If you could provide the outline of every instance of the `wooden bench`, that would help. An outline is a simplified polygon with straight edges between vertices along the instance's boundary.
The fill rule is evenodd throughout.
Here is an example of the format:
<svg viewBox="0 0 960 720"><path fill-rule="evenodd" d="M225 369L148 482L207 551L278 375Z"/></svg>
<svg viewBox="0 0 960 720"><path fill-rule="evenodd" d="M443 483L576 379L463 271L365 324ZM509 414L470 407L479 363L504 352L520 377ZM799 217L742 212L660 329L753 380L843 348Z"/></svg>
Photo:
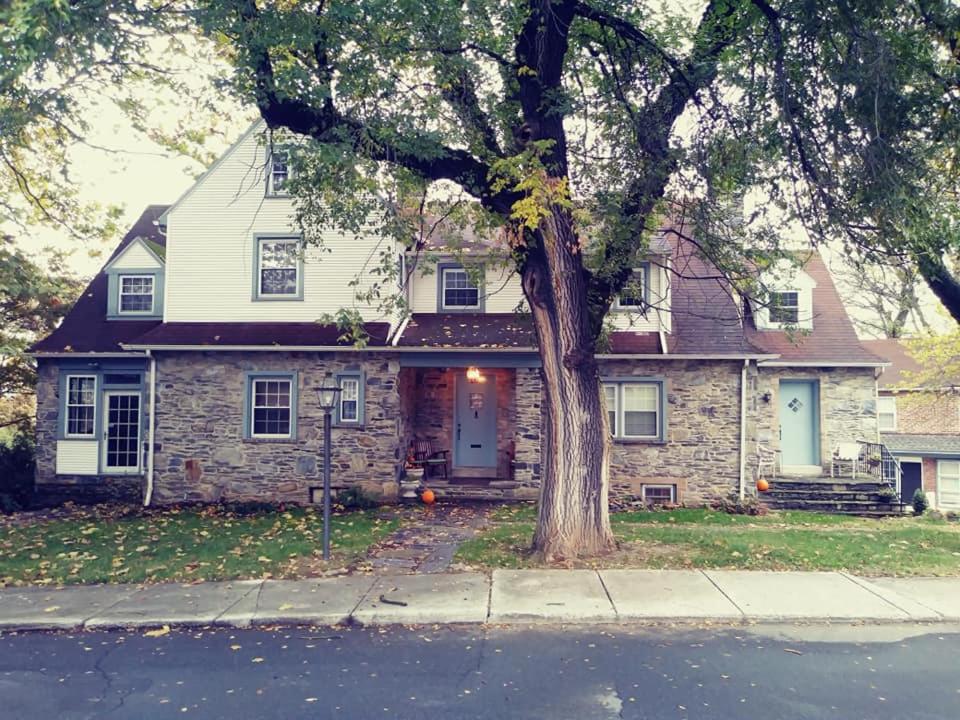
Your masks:
<svg viewBox="0 0 960 720"><path fill-rule="evenodd" d="M448 479L448 450L435 450L431 440L427 439L417 439L415 438L412 443L413 453L413 461L414 467L419 467L424 468L424 478L429 477L431 468L435 470L442 470L442 475L444 479Z"/></svg>

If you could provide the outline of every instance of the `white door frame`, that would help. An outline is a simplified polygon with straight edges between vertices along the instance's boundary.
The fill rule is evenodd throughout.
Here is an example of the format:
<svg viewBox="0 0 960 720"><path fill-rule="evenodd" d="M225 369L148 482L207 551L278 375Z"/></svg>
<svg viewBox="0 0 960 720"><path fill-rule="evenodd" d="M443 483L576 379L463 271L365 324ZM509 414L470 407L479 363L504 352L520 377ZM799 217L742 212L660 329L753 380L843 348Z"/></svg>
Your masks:
<svg viewBox="0 0 960 720"><path fill-rule="evenodd" d="M138 390L104 390L103 395L102 430L100 460L102 474L114 474L118 475L129 474L137 474L141 471L142 459L142 393ZM136 466L118 467L110 467L107 462L109 423L109 402L111 396L133 396L138 398L136 433L136 454L137 462Z"/></svg>

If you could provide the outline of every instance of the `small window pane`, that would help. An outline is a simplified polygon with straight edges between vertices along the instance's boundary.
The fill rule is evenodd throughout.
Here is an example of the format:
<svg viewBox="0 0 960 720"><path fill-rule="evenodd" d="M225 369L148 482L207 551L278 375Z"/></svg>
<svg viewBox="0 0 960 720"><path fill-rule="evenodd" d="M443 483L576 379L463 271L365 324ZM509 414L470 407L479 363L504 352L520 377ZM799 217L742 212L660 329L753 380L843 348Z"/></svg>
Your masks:
<svg viewBox="0 0 960 720"><path fill-rule="evenodd" d="M645 303L645 273L642 269L634 272L628 282L621 291L617 300L617 306L627 308L642 307Z"/></svg>
<svg viewBox="0 0 960 720"><path fill-rule="evenodd" d="M466 308L479 306L479 289L471 283L468 273L461 269L448 269L443 271L443 304L445 308Z"/></svg>
<svg viewBox="0 0 960 720"><path fill-rule="evenodd" d="M130 313L151 312L153 308L153 288L154 280L152 276L120 276L120 285L119 310L122 313Z"/></svg>
<svg viewBox="0 0 960 720"><path fill-rule="evenodd" d="M288 160L288 154L283 151L274 151L271 156L269 184L271 194L281 194L286 192L286 185L289 179L290 175Z"/></svg>
<svg viewBox="0 0 960 720"><path fill-rule="evenodd" d="M623 385L623 418L624 424L623 435L629 437L656 437L658 433L658 416L659 390L657 386L652 384L634 384L628 383Z"/></svg>
<svg viewBox="0 0 960 720"><path fill-rule="evenodd" d="M799 319L799 293L794 291L788 292L771 292L770 301L769 315L771 323L788 324L796 324Z"/></svg>
<svg viewBox="0 0 960 720"><path fill-rule="evenodd" d="M286 437L291 436L291 381L280 379L270 379L268 380L255 380L252 384L253 411L252 416L252 435L257 436Z"/></svg>
<svg viewBox="0 0 960 720"><path fill-rule="evenodd" d="M675 486L671 485L645 485L643 488L643 500L648 504L654 505L669 504L675 502Z"/></svg>
<svg viewBox="0 0 960 720"><path fill-rule="evenodd" d="M603 388L605 404L608 417L609 428L611 435L617 436L617 386L612 384L605 384Z"/></svg>
<svg viewBox="0 0 960 720"><path fill-rule="evenodd" d="M339 400L340 404L339 418L340 422L357 422L359 419L359 379L355 378L341 378L340 383L341 391Z"/></svg>
<svg viewBox="0 0 960 720"><path fill-rule="evenodd" d="M285 296L298 295L298 280L300 261L300 241L292 239L284 240L266 240L260 242L260 280L259 289L261 295L272 296Z"/></svg>
<svg viewBox="0 0 960 720"><path fill-rule="evenodd" d="M96 380L95 376L71 376L67 378L66 419L66 434L70 436L94 436Z"/></svg>

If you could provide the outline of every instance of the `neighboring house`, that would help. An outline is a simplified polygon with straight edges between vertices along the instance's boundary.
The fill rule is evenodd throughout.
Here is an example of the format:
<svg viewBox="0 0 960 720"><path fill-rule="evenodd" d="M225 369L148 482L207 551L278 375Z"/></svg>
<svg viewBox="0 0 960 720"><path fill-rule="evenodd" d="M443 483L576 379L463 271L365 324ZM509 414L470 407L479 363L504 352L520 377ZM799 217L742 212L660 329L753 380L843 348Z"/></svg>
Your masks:
<svg viewBox="0 0 960 720"><path fill-rule="evenodd" d="M883 442L898 459L901 470L901 497L908 502L916 490L922 487L933 507L946 510L960 509L960 398L954 385L939 387L917 387L910 377L923 368L902 341L894 339L864 340L864 345L891 364L878 379L878 398L879 424Z"/></svg>
<svg viewBox="0 0 960 720"><path fill-rule="evenodd" d="M333 433L334 487L358 486L383 499L395 498L407 451L415 437L450 453L449 480L435 474L426 481L446 496L536 497L540 480L541 394L540 364L529 317L515 310L524 302L518 278L510 271L490 267L480 279L439 247L439 263L428 271L400 247L385 248L412 270L401 288L412 314L384 317L355 296L377 278L361 271L385 249L381 237L325 234L323 251L304 243L293 221L293 202L282 190L289 171L280 153L269 158L260 125L252 127L175 205L147 207L57 331L33 348L39 364L37 485L67 495L115 496L160 503L246 499L309 502L321 476L322 412L314 391L329 375L342 387ZM612 432L611 491L657 502L704 503L717 496L752 490L756 442L781 451L786 472L821 474L837 441L878 438L875 373L882 362L861 346L821 258L810 253L803 270L769 275L777 293L771 307L750 307L715 279L717 272L694 253L687 225L665 227L637 263L636 279L611 310L609 342L597 359ZM316 320L345 306L361 314L369 340L362 348L341 338L341 330Z"/></svg>

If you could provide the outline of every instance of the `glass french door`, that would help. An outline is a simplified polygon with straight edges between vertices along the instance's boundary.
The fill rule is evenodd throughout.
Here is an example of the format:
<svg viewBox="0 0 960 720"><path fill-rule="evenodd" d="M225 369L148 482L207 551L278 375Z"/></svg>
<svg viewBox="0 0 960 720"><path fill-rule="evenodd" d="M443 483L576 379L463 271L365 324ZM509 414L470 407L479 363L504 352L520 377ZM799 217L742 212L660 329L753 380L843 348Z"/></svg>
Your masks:
<svg viewBox="0 0 960 720"><path fill-rule="evenodd" d="M141 423L140 392L106 392L104 395L106 412L105 419L103 451L104 469L109 472L136 472L140 465L140 427Z"/></svg>

